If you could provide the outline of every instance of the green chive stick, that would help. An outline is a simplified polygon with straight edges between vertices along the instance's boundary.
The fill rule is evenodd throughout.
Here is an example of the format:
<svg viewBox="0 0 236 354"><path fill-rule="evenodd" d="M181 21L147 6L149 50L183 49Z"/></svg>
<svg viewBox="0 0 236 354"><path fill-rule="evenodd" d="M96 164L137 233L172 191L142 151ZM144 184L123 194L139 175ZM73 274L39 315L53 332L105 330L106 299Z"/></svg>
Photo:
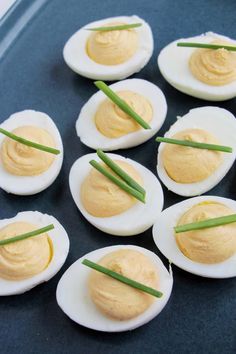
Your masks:
<svg viewBox="0 0 236 354"><path fill-rule="evenodd" d="M109 167L122 179L130 186L135 189L141 193L145 196L146 192L143 187L142 187L131 177L110 158L100 149L98 149L97 152L97 154L104 163Z"/></svg>
<svg viewBox="0 0 236 354"><path fill-rule="evenodd" d="M202 143L193 141L185 140L181 140L169 138L161 137L157 137L155 140L158 142L162 142L166 143L179 145L196 148L201 149L205 149L219 151L223 152L232 153L233 149L231 147L213 144Z"/></svg>
<svg viewBox="0 0 236 354"><path fill-rule="evenodd" d="M102 266L89 260L85 259L81 263L93 269L111 277L115 279L132 287L147 293L160 299L163 295L163 293L145 285L141 283L135 281L120 274Z"/></svg>
<svg viewBox="0 0 236 354"><path fill-rule="evenodd" d="M60 154L60 151L54 148L53 148L36 143L18 136L2 128L0 128L0 132L9 138L16 141L20 143L34 148L42 151L57 155Z"/></svg>
<svg viewBox="0 0 236 354"><path fill-rule="evenodd" d="M225 216L214 218L213 218L197 222L181 225L174 227L175 232L177 233L189 231L198 230L208 228L215 227L227 224L236 222L236 214L233 214Z"/></svg>
<svg viewBox="0 0 236 354"><path fill-rule="evenodd" d="M94 83L97 88L104 92L104 94L114 102L118 107L132 118L141 126L145 129L151 129L150 125L144 120L122 99L108 86L102 81L96 81Z"/></svg>
<svg viewBox="0 0 236 354"><path fill-rule="evenodd" d="M131 24L118 25L110 26L106 26L91 28L86 28L86 30L91 31L110 31L121 30L125 30L135 28L142 26L142 23L135 23Z"/></svg>
<svg viewBox="0 0 236 354"><path fill-rule="evenodd" d="M112 174L95 160L91 160L89 163L96 169L106 177L122 189L137 199L142 202L145 203L145 196L141 193L135 189L131 187L118 178Z"/></svg>
<svg viewBox="0 0 236 354"><path fill-rule="evenodd" d="M34 237L49 231L55 228L53 224L51 224L47 226L30 232L13 237L6 239L0 241L0 246L5 246L3 245L9 244L11 243L20 241L31 237Z"/></svg>
<svg viewBox="0 0 236 354"><path fill-rule="evenodd" d="M179 42L178 41L177 46L182 47L191 47L196 48L211 49L215 50L220 49L225 49L231 51L236 51L236 46L227 45L217 44L200 43L188 42Z"/></svg>

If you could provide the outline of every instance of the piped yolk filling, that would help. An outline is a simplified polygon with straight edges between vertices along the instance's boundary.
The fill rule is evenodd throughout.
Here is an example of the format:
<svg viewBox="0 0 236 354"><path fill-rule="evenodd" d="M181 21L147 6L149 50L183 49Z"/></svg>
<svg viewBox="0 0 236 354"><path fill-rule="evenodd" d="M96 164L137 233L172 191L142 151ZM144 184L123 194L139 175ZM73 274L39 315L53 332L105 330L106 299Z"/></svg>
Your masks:
<svg viewBox="0 0 236 354"><path fill-rule="evenodd" d="M236 251L236 223L229 224L200 230L189 231L175 234L177 244L182 253L187 257L196 262L210 264L222 262L234 255ZM186 224L233 214L235 213L233 210L223 204L212 201L213 202L205 202L195 205L182 215L178 222L178 225Z"/></svg>
<svg viewBox="0 0 236 354"><path fill-rule="evenodd" d="M13 175L22 176L30 176L39 175L48 170L54 161L55 157L53 154L42 151L26 145L20 143L14 140L9 138L5 138L2 144L0 154L1 160L4 167L6 171ZM55 143L53 137L45 130L41 128L34 126L24 126L14 129L12 133L18 136L37 143L47 146L51 147L55 147Z"/></svg>
<svg viewBox="0 0 236 354"><path fill-rule="evenodd" d="M96 169L92 168L90 172L83 182L81 186L80 195L82 203L87 212L92 215L98 217L108 217L121 214L122 213L129 209L137 203L137 201L134 197L123 190L98 171ZM141 177L135 168L124 161L115 161L122 169L132 177L135 181L141 185L144 185ZM111 169L104 164L103 167L107 169L110 173L114 174Z"/></svg>
<svg viewBox="0 0 236 354"><path fill-rule="evenodd" d="M29 278L40 273L48 267L53 255L53 248L52 243L48 235L45 233L40 235L5 245L0 247L0 277L9 280L21 280ZM0 229L0 240L3 240L36 230L38 227L27 222L14 222Z"/></svg>
<svg viewBox="0 0 236 354"><path fill-rule="evenodd" d="M117 138L139 130L143 128L131 117L123 111L113 102L109 99L105 99L99 106L96 112L95 117L95 122L96 126L100 133L109 138ZM153 116L153 110L151 105L147 98L140 94L130 91L121 91L116 94L121 98L138 114L142 117L142 119L148 123L152 120Z"/></svg>
<svg viewBox="0 0 236 354"><path fill-rule="evenodd" d="M163 164L166 171L170 178L178 183L193 183L203 181L214 173L222 163L222 153L218 151L181 146L182 145L166 144L162 153ZM177 133L171 138L182 140L186 140L212 144L219 144L219 141L212 135L206 131L199 129L188 129Z"/></svg>
<svg viewBox="0 0 236 354"><path fill-rule="evenodd" d="M210 49L198 49L194 51L190 58L189 62L189 66L190 70L194 77L203 82L209 85L215 86L219 86L228 84L236 80L236 53L225 49L221 48L216 50ZM234 45L235 44L230 42L224 41L214 41L210 44Z"/></svg>
<svg viewBox="0 0 236 354"><path fill-rule="evenodd" d="M112 278L96 271L92 271L89 280L89 290L92 300L100 311L105 315L111 318L122 321L131 319L141 314L148 309L155 300L153 296L131 287ZM148 258L148 257L137 251L129 249L122 249L110 253L102 258L98 263L103 266L150 287L157 289L158 285L158 277L156 268Z"/></svg>
<svg viewBox="0 0 236 354"><path fill-rule="evenodd" d="M137 32L133 29L127 29L125 30L101 31L96 31L91 34L88 39L86 47L88 56L95 62L99 64L106 65L116 65L121 64L129 60L138 51L139 40ZM105 25L108 26L124 25L124 23L110 23Z"/></svg>

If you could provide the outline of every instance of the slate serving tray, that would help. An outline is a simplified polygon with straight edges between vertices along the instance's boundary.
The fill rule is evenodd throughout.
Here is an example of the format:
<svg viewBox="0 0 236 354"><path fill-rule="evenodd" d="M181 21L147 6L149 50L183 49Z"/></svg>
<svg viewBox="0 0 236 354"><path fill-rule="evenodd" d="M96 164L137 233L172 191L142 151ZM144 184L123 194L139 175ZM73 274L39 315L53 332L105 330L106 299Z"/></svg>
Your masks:
<svg viewBox="0 0 236 354"><path fill-rule="evenodd" d="M200 0L196 1L152 0L148 1L134 0L105 1L89 0L20 0L0 22L0 121L5 120L11 113L29 108L46 112L54 119L62 135L65 149L65 157L62 171L53 185L45 191L35 196L27 197L17 197L0 191L0 218L10 217L23 210L39 210L56 216L64 226L69 234L71 245L69 256L62 270L49 282L39 286L21 296L5 297L0 298L0 353L77 353L82 354L107 353L111 354L120 353L236 353L236 279L218 280L206 279L189 274L174 266L174 288L169 302L161 314L150 323L134 331L117 334L101 333L86 329L74 323L65 316L56 303L55 292L58 281L63 273L73 262L84 254L94 249L111 245L129 243L145 247L157 253L166 262L155 247L150 230L136 237L122 238L107 235L97 230L84 219L77 209L71 197L68 185L68 175L71 165L80 156L92 151L88 148L82 145L76 135L74 125L81 107L96 90L91 80L85 79L73 73L65 64L62 57L62 49L68 37L80 27L91 21L113 16L137 14L145 19L152 27L155 43L154 53L148 65L139 73L133 76L148 80L158 85L165 93L168 104L168 115L160 134L164 133L175 120L177 115L183 115L191 108L209 105L218 105L227 109L236 115L235 99L220 103L211 103L187 96L172 88L161 76L156 64L156 57L160 50L171 41L183 37L190 37L210 30L236 38L235 27L236 1ZM122 154L138 161L155 173L157 144L152 140L138 147L122 151ZM234 166L217 187L208 193L236 199L236 170ZM166 207L183 200L163 187Z"/></svg>

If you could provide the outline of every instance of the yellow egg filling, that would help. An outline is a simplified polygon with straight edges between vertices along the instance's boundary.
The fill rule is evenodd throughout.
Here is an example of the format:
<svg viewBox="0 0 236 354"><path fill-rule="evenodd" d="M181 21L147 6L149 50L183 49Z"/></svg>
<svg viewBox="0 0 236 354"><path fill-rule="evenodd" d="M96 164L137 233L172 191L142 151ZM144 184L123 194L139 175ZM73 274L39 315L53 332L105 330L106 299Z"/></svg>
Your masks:
<svg viewBox="0 0 236 354"><path fill-rule="evenodd" d="M162 152L162 156L164 167L167 173L171 179L179 183L193 183L203 181L215 172L222 162L222 153L218 151L188 147L172 144L166 144ZM170 138L193 141L202 143L219 144L219 141L212 135L208 132L200 129L187 129L177 133Z"/></svg>
<svg viewBox="0 0 236 354"><path fill-rule="evenodd" d="M117 320L129 320L141 314L148 309L155 300L153 296L131 287L97 271L92 271L89 280L89 289L92 300L99 310L107 316ZM103 257L98 263L101 265L147 286L157 289L158 283L158 277L155 265L148 259L148 257L137 251L129 249L122 249L110 253Z"/></svg>
<svg viewBox="0 0 236 354"><path fill-rule="evenodd" d="M191 71L194 77L203 82L209 85L218 86L225 85L230 83L236 80L236 53L222 48L216 50L208 49L198 49L194 51L190 58L189 65ZM212 44L232 45L232 42L222 41L213 41Z"/></svg>
<svg viewBox="0 0 236 354"><path fill-rule="evenodd" d="M95 123L98 130L105 136L109 138L118 138L141 129L143 129L136 121L122 110L113 102L109 99L105 99L99 106L96 112L95 117ZM148 123L152 120L153 116L153 111L152 106L146 97L137 93L130 91L121 91L116 94L125 101L136 113L142 117L142 119Z"/></svg>
<svg viewBox="0 0 236 354"><path fill-rule="evenodd" d="M136 52L138 48L139 40L137 32L133 29L128 29L124 30L102 31L96 31L92 33L89 37L87 41L87 53L90 58L97 63L105 65L116 65L121 64L129 60ZM105 26L111 26L124 25L124 23L110 23Z"/></svg>
<svg viewBox="0 0 236 354"><path fill-rule="evenodd" d="M187 257L196 262L209 264L222 262L236 253L236 223L229 224L200 230L189 231L181 233L175 234L177 244L183 254ZM177 225L181 225L218 217L229 215L236 212L221 203L213 202L204 202L194 206L181 216Z"/></svg>
<svg viewBox="0 0 236 354"><path fill-rule="evenodd" d="M53 252L52 244L47 234L45 233L40 235L5 245L0 247L0 277L9 280L21 280L26 279L38 274L47 268L52 258ZM0 229L0 240L3 240L36 230L39 227L26 222L14 222Z"/></svg>
<svg viewBox="0 0 236 354"><path fill-rule="evenodd" d="M131 208L138 200L123 190L98 171L96 169L92 168L90 172L83 182L81 186L80 195L82 203L87 212L92 215L96 217L108 217L120 214ZM141 185L144 185L141 177L134 167L123 161L115 161L117 165L118 165L137 182ZM114 174L112 170L105 165L102 166L110 172L110 173Z"/></svg>
<svg viewBox="0 0 236 354"><path fill-rule="evenodd" d="M26 145L20 143L14 140L9 138L5 138L2 144L0 154L3 165L6 170L11 174L21 176L30 176L39 175L44 172L48 170L55 158L53 154L42 151ZM12 133L18 136L37 143L47 146L51 147L55 147L55 143L53 137L45 130L41 128L34 126L22 126L12 131Z"/></svg>

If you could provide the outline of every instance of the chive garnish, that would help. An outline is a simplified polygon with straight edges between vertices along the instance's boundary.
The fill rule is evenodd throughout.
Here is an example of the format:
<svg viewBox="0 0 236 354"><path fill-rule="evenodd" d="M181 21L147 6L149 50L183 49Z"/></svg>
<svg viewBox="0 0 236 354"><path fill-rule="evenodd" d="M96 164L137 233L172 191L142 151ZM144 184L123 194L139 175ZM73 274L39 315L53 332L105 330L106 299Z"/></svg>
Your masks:
<svg viewBox="0 0 236 354"><path fill-rule="evenodd" d="M118 107L132 118L141 126L145 129L151 129L151 128L148 123L143 120L126 102L122 99L108 86L102 81L96 81L94 83L98 89L99 89L118 106Z"/></svg>
<svg viewBox="0 0 236 354"><path fill-rule="evenodd" d="M141 193L135 189L131 187L118 178L112 174L95 160L91 160L89 163L96 169L106 177L109 179L118 186L125 191L130 194L137 199L142 202L145 203L145 196Z"/></svg>
<svg viewBox="0 0 236 354"><path fill-rule="evenodd" d="M32 237L37 236L41 234L49 231L55 228L53 224L51 224L47 226L30 232L13 237L6 239L0 241L0 246L4 246L4 245L19 241Z"/></svg>
<svg viewBox="0 0 236 354"><path fill-rule="evenodd" d="M110 158L100 149L98 149L97 152L97 154L100 158L107 166L111 168L113 172L114 172L122 179L131 187L135 189L141 193L145 196L146 192L143 187L142 187L131 177Z"/></svg>
<svg viewBox="0 0 236 354"><path fill-rule="evenodd" d="M219 151L223 152L232 153L233 149L231 147L213 144L202 143L193 141L185 140L181 140L169 138L161 137L157 137L155 140L158 142L162 142L166 143L179 145L196 148L201 149L205 149Z"/></svg>
<svg viewBox="0 0 236 354"><path fill-rule="evenodd" d="M1 133L13 140L14 140L20 143L34 148L42 151L57 155L60 154L60 151L54 148L53 148L36 143L26 139L18 136L2 128L0 128L0 133Z"/></svg>
<svg viewBox="0 0 236 354"><path fill-rule="evenodd" d="M236 51L236 46L225 45L217 44L200 43L188 42L179 42L178 41L177 46L182 47L191 47L196 48L211 49L215 50L220 49L225 49L231 51Z"/></svg>
<svg viewBox="0 0 236 354"><path fill-rule="evenodd" d="M86 28L86 30L91 31L108 31L123 30L135 28L142 26L142 23L134 23L132 24L117 25L111 26L107 26L91 28Z"/></svg>
<svg viewBox="0 0 236 354"><path fill-rule="evenodd" d="M175 232L177 233L189 231L198 230L208 228L215 227L227 224L236 222L236 214L233 214L225 216L209 219L197 222L181 225L174 227Z"/></svg>
<svg viewBox="0 0 236 354"><path fill-rule="evenodd" d="M81 263L95 270L111 277L119 281L139 290L147 293L160 299L163 295L163 293L136 281L135 281L120 274L91 261L87 259L84 259Z"/></svg>

